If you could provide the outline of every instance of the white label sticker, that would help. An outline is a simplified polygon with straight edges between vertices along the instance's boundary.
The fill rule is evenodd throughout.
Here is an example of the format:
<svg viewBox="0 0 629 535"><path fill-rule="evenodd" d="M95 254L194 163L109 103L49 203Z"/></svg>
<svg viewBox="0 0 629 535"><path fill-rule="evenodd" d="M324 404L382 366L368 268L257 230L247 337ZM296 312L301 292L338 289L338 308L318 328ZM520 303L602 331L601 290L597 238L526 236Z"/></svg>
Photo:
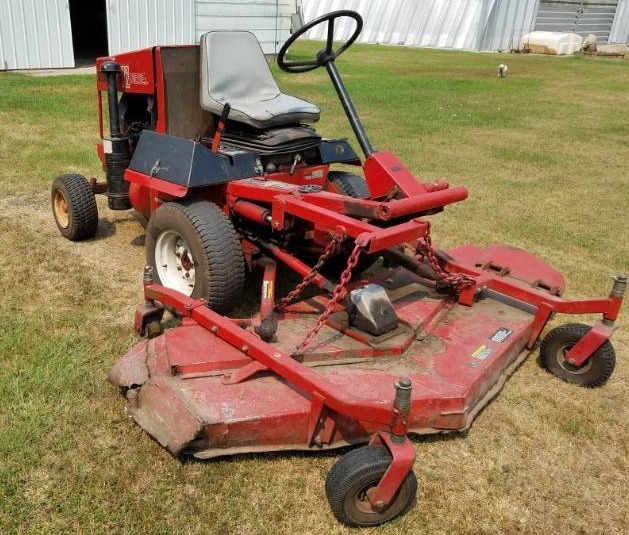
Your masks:
<svg viewBox="0 0 629 535"><path fill-rule="evenodd" d="M103 142L104 153L109 154L111 154L113 151L112 143L111 140L109 140L105 139Z"/></svg>
<svg viewBox="0 0 629 535"><path fill-rule="evenodd" d="M494 333L490 336L490 340L495 342L502 343L510 337L513 332L512 330L504 327L501 327Z"/></svg>

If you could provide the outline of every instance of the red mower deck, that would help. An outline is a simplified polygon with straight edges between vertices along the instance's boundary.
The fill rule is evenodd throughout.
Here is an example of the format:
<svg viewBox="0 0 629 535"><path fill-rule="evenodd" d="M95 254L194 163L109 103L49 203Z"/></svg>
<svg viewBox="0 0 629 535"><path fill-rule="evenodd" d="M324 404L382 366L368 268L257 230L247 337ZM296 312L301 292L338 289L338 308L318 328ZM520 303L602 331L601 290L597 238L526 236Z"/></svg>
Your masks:
<svg viewBox="0 0 629 535"><path fill-rule="evenodd" d="M412 435L467 429L475 415L500 388L528 352L526 348L534 320L534 314L489 297L482 299L472 308L459 305L422 284L421 278L401 268L386 273L384 280L376 279L387 291L401 324L395 331L379 337L365 337L364 333L344 334L330 326L324 326L298 360L340 392L339 397L356 397L364 408L365 420L353 421L328 415L331 420L309 429L312 412L312 397L273 374L262 372L234 385L228 379L252 364L254 360L207 330L193 323L166 332L158 338L140 342L111 373L118 385L128 387L131 382L118 367L132 369L148 367L148 379L128 410L137 422L173 453L185 452L203 458L253 451L333 448L367 441L373 432L385 429L369 421L369 407L389 406L393 400L395 382L403 376L412 380L413 393L408 430ZM312 309L311 313L286 313L280 319L276 342L269 344L269 348L290 355L324 309L315 299L301 303L292 309ZM345 311L340 311L329 320L344 330L348 329Z"/></svg>
<svg viewBox="0 0 629 535"><path fill-rule="evenodd" d="M239 320L226 319L203 306L151 283L146 288L150 300L152 287L180 312L192 314L180 327L168 330L161 336L141 342L124 357L110 373L111 381L126 391L130 401L129 412L138 423L175 455L182 452L203 458L257 451L334 448L367 441L372 434L387 428L369 419L370 411L391 406L395 382L404 377L412 381L413 391L407 430L410 435L466 430L479 410L499 391L508 377L527 356L539 335L539 307L488 288L478 288L472 305L464 305L435 290L434 283L404 268L395 268L351 284L347 291L374 283L385 290L399 321L396 329L374 337L351 326L344 306L333 312L305 350L296 356L295 350L330 302L318 296L289 306L279 317L277 332L271 342L263 342ZM617 311L619 300L564 301L543 290L531 288L524 275L557 293L564 288L561 275L524 251L495 245L483 250L467 246L446 255L478 266L489 253L496 259L516 259L521 261L498 275L486 274L490 280L537 297L540 302L557 300L567 310L599 309L604 306ZM256 346L272 359L289 359L296 374L313 374L341 399L351 399L360 407L361 418L352 419L323 409L326 397L303 388L269 369L249 354ZM504 275L505 271L520 276L518 280Z"/></svg>

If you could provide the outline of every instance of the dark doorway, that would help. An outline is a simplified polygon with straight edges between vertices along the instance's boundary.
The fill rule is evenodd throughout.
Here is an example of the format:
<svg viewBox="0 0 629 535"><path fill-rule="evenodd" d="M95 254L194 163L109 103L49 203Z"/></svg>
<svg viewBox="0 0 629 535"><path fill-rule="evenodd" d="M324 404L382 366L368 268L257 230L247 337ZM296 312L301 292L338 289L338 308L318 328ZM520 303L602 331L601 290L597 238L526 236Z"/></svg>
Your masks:
<svg viewBox="0 0 629 535"><path fill-rule="evenodd" d="M70 13L75 63L77 67L89 65L93 65L96 58L108 55L106 0L70 0Z"/></svg>

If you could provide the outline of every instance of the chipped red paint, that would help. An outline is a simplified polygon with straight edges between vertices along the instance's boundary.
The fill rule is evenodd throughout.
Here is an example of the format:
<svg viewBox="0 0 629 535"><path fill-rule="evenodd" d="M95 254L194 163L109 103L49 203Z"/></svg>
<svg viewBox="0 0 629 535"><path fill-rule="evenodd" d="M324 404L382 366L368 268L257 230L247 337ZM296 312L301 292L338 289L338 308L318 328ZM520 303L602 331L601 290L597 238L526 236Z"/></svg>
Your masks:
<svg viewBox="0 0 629 535"><path fill-rule="evenodd" d="M504 369L522 357L535 315L492 299L483 299L470 308L455 304L450 298L438 294L419 277L401 268L373 279L387 290L402 325L396 333L382 339L359 340L342 334L331 326L324 326L299 363L289 355L318 316L299 305L293 306L280 318L276 342L268 343L199 303L158 285L146 285L146 297L159 301L190 318L187 326L168 331L147 345L144 358L151 375L147 384L157 380L161 388L169 387L182 402L181 422L199 421L203 430L195 438L196 455L204 457L259 450L328 448L366 441L375 432L388 430L394 419L392 408L395 380L407 376L413 381L413 396L408 427L409 433L420 434L465 429L471 422L471 417L487 400L487 392L505 380ZM153 422L162 405L141 404L129 410L138 420ZM245 374L242 381L227 386L224 379L254 362L261 364L252 371L268 370L263 373ZM320 413L325 407L327 424L320 429L312 423L312 412ZM501 327L513 332L502 342L491 341L490 337ZM187 447L183 439L172 441L173 428L160 441ZM186 422L182 433L188 438L190 425ZM153 426L149 432L160 434Z"/></svg>

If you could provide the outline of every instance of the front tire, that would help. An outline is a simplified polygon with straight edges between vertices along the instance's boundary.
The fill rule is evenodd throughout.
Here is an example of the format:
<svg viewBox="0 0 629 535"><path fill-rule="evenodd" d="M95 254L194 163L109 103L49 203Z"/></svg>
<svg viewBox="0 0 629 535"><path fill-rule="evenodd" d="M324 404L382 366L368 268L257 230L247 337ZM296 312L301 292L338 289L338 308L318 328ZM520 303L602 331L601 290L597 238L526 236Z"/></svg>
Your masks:
<svg viewBox="0 0 629 535"><path fill-rule="evenodd" d="M369 187L363 177L346 172L340 171L330 171L328 175L328 189L335 193L358 199L370 199L370 194ZM340 253L328 260L322 269L323 273L333 277L338 277L345 268L350 254L351 254L351 248L344 244ZM362 252L357 265L354 270L354 275L359 275L373 265L378 258L378 255L372 255Z"/></svg>
<svg viewBox="0 0 629 535"><path fill-rule="evenodd" d="M560 326L550 331L541 343L540 350L540 361L543 367L551 373L564 381L586 387L600 387L611 377L615 367L615 352L610 341L606 340L582 365L577 367L567 362L564 357L573 346L591 330L589 325L573 323Z"/></svg>
<svg viewBox="0 0 629 535"><path fill-rule="evenodd" d="M78 174L66 174L56 177L53 181L51 188L51 204L55 222L62 236L72 241L78 241L92 238L96 233L98 226L98 210L94 194L86 178Z"/></svg>
<svg viewBox="0 0 629 535"><path fill-rule="evenodd" d="M157 282L194 298L204 298L211 309L224 315L240 303L245 281L245 271L244 260L240 244L232 223L215 204L205 201L167 202L153 213L148 224L146 234L146 245L147 261L153 268Z"/></svg>
<svg viewBox="0 0 629 535"><path fill-rule="evenodd" d="M391 463L391 456L387 449L382 447L363 446L344 455L333 467L327 475L325 488L328 501L335 517L341 522L349 526L362 527L379 525L405 513L413 504L415 500L418 486L416 477L412 469L407 475L397 493L386 510L379 512L372 509L367 497L367 492L378 484Z"/></svg>
<svg viewBox="0 0 629 535"><path fill-rule="evenodd" d="M363 177L346 172L340 171L330 171L328 175L328 181L330 185L330 189L335 193L359 199L370 199L370 193L368 185Z"/></svg>

